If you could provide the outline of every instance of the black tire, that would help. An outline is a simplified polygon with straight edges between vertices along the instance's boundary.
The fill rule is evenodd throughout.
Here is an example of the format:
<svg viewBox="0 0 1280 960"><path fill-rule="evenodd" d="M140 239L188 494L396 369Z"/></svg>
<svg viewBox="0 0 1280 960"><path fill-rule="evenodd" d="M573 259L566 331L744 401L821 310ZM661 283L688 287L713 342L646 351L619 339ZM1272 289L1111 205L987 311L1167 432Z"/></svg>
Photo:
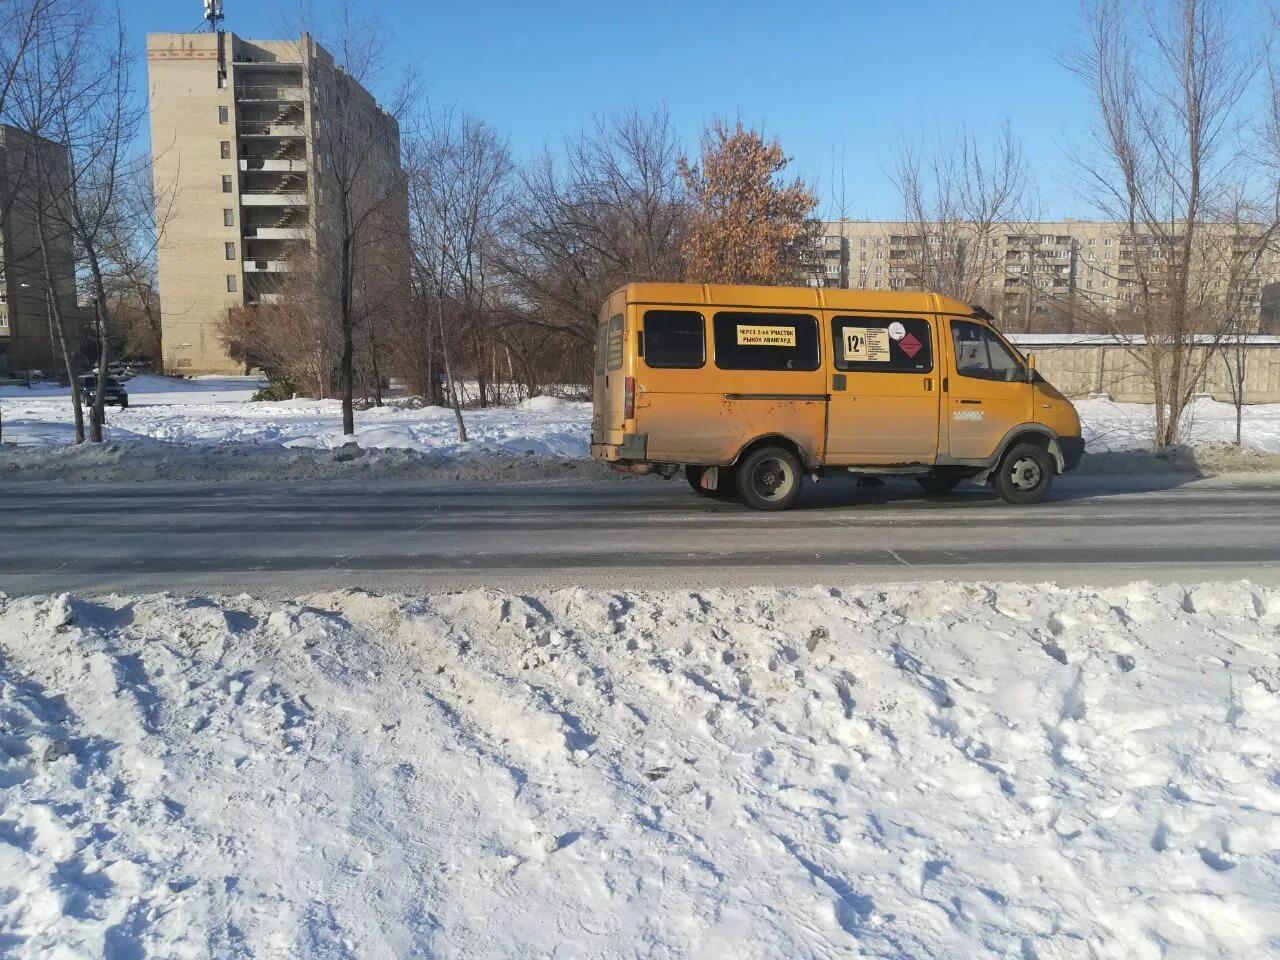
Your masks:
<svg viewBox="0 0 1280 960"><path fill-rule="evenodd" d="M943 496L951 493L962 481L963 477L950 474L932 474L915 478L920 487L928 494L932 496Z"/></svg>
<svg viewBox="0 0 1280 960"><path fill-rule="evenodd" d="M795 502L800 492L802 477L801 464L794 454L782 447L768 446L753 451L740 461L736 470L736 486L740 500L746 505L756 510L777 511L789 509Z"/></svg>
<svg viewBox="0 0 1280 960"><path fill-rule="evenodd" d="M121 400L120 405L121 409L127 409L129 405L127 398Z"/></svg>
<svg viewBox="0 0 1280 960"><path fill-rule="evenodd" d="M1039 503L1046 499L1050 492L1057 466L1048 451L1030 443L1019 443L1008 449L992 478L993 486L997 494L1008 503L1023 505Z"/></svg>
<svg viewBox="0 0 1280 960"><path fill-rule="evenodd" d="M709 498L724 500L732 500L735 494L734 472L729 468L723 467L719 468L718 482L716 490L706 490L700 486L702 476L707 468L699 466L689 465L684 468L686 479L693 490L700 495Z"/></svg>

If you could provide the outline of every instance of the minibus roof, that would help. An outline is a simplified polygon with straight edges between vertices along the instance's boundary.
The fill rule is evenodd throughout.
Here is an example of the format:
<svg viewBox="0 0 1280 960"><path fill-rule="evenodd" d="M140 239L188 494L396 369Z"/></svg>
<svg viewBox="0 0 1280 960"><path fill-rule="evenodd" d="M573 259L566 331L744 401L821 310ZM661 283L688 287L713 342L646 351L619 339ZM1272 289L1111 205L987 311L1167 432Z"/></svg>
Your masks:
<svg viewBox="0 0 1280 960"><path fill-rule="evenodd" d="M763 308L830 309L863 312L912 313L942 313L963 316L988 316L985 312L953 298L931 293L908 291L855 290L829 288L712 284L635 282L620 288L629 303L738 307L756 309Z"/></svg>

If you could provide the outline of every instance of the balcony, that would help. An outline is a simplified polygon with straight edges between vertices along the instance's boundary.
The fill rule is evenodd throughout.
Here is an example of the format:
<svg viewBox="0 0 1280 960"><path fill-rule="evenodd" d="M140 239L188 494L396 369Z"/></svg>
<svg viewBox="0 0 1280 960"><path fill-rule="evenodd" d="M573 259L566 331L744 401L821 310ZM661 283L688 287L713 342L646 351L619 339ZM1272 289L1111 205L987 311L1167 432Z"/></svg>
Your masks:
<svg viewBox="0 0 1280 960"><path fill-rule="evenodd" d="M243 230L244 239L254 240L308 240L308 231L306 227L298 226L264 226L246 225Z"/></svg>
<svg viewBox="0 0 1280 960"><path fill-rule="evenodd" d="M259 157L242 157L239 162L239 170L249 172L288 172L303 173L307 171L307 162L305 158L293 159L282 159Z"/></svg>
<svg viewBox="0 0 1280 960"><path fill-rule="evenodd" d="M242 264L245 273L283 273L292 272L295 268L292 261L280 259L245 259Z"/></svg>
<svg viewBox="0 0 1280 960"><path fill-rule="evenodd" d="M237 101L241 103L261 103L302 102L304 98L304 92L302 86L252 85L236 86L235 94Z"/></svg>
<svg viewBox="0 0 1280 960"><path fill-rule="evenodd" d="M295 193L268 191L247 191L240 194L241 204L247 206L305 206L307 202L306 193Z"/></svg>
<svg viewBox="0 0 1280 960"><path fill-rule="evenodd" d="M240 136L246 138L300 138L305 136L305 126L301 123L251 122L242 122L237 125Z"/></svg>

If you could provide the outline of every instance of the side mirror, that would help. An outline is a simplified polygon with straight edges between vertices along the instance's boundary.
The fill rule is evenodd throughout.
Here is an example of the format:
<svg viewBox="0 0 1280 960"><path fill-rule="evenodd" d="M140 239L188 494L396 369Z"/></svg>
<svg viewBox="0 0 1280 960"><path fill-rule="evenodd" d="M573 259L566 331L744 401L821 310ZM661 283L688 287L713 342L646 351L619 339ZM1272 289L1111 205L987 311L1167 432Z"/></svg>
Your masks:
<svg viewBox="0 0 1280 960"><path fill-rule="evenodd" d="M1029 353L1027 357L1027 382L1031 383L1035 382L1036 359L1034 353Z"/></svg>

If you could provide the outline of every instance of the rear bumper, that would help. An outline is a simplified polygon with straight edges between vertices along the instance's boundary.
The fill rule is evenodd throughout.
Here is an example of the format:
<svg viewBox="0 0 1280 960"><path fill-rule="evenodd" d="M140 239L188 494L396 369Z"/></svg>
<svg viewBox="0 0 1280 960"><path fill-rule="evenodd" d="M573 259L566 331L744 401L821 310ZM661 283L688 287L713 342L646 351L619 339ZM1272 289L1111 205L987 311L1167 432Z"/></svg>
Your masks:
<svg viewBox="0 0 1280 960"><path fill-rule="evenodd" d="M623 434L621 443L616 444L592 442L590 449L592 458L613 462L619 460L644 461L647 457L647 434Z"/></svg>
<svg viewBox="0 0 1280 960"><path fill-rule="evenodd" d="M1059 436L1057 440L1063 459L1063 472L1070 472L1078 467L1084 455L1085 441L1081 436Z"/></svg>

